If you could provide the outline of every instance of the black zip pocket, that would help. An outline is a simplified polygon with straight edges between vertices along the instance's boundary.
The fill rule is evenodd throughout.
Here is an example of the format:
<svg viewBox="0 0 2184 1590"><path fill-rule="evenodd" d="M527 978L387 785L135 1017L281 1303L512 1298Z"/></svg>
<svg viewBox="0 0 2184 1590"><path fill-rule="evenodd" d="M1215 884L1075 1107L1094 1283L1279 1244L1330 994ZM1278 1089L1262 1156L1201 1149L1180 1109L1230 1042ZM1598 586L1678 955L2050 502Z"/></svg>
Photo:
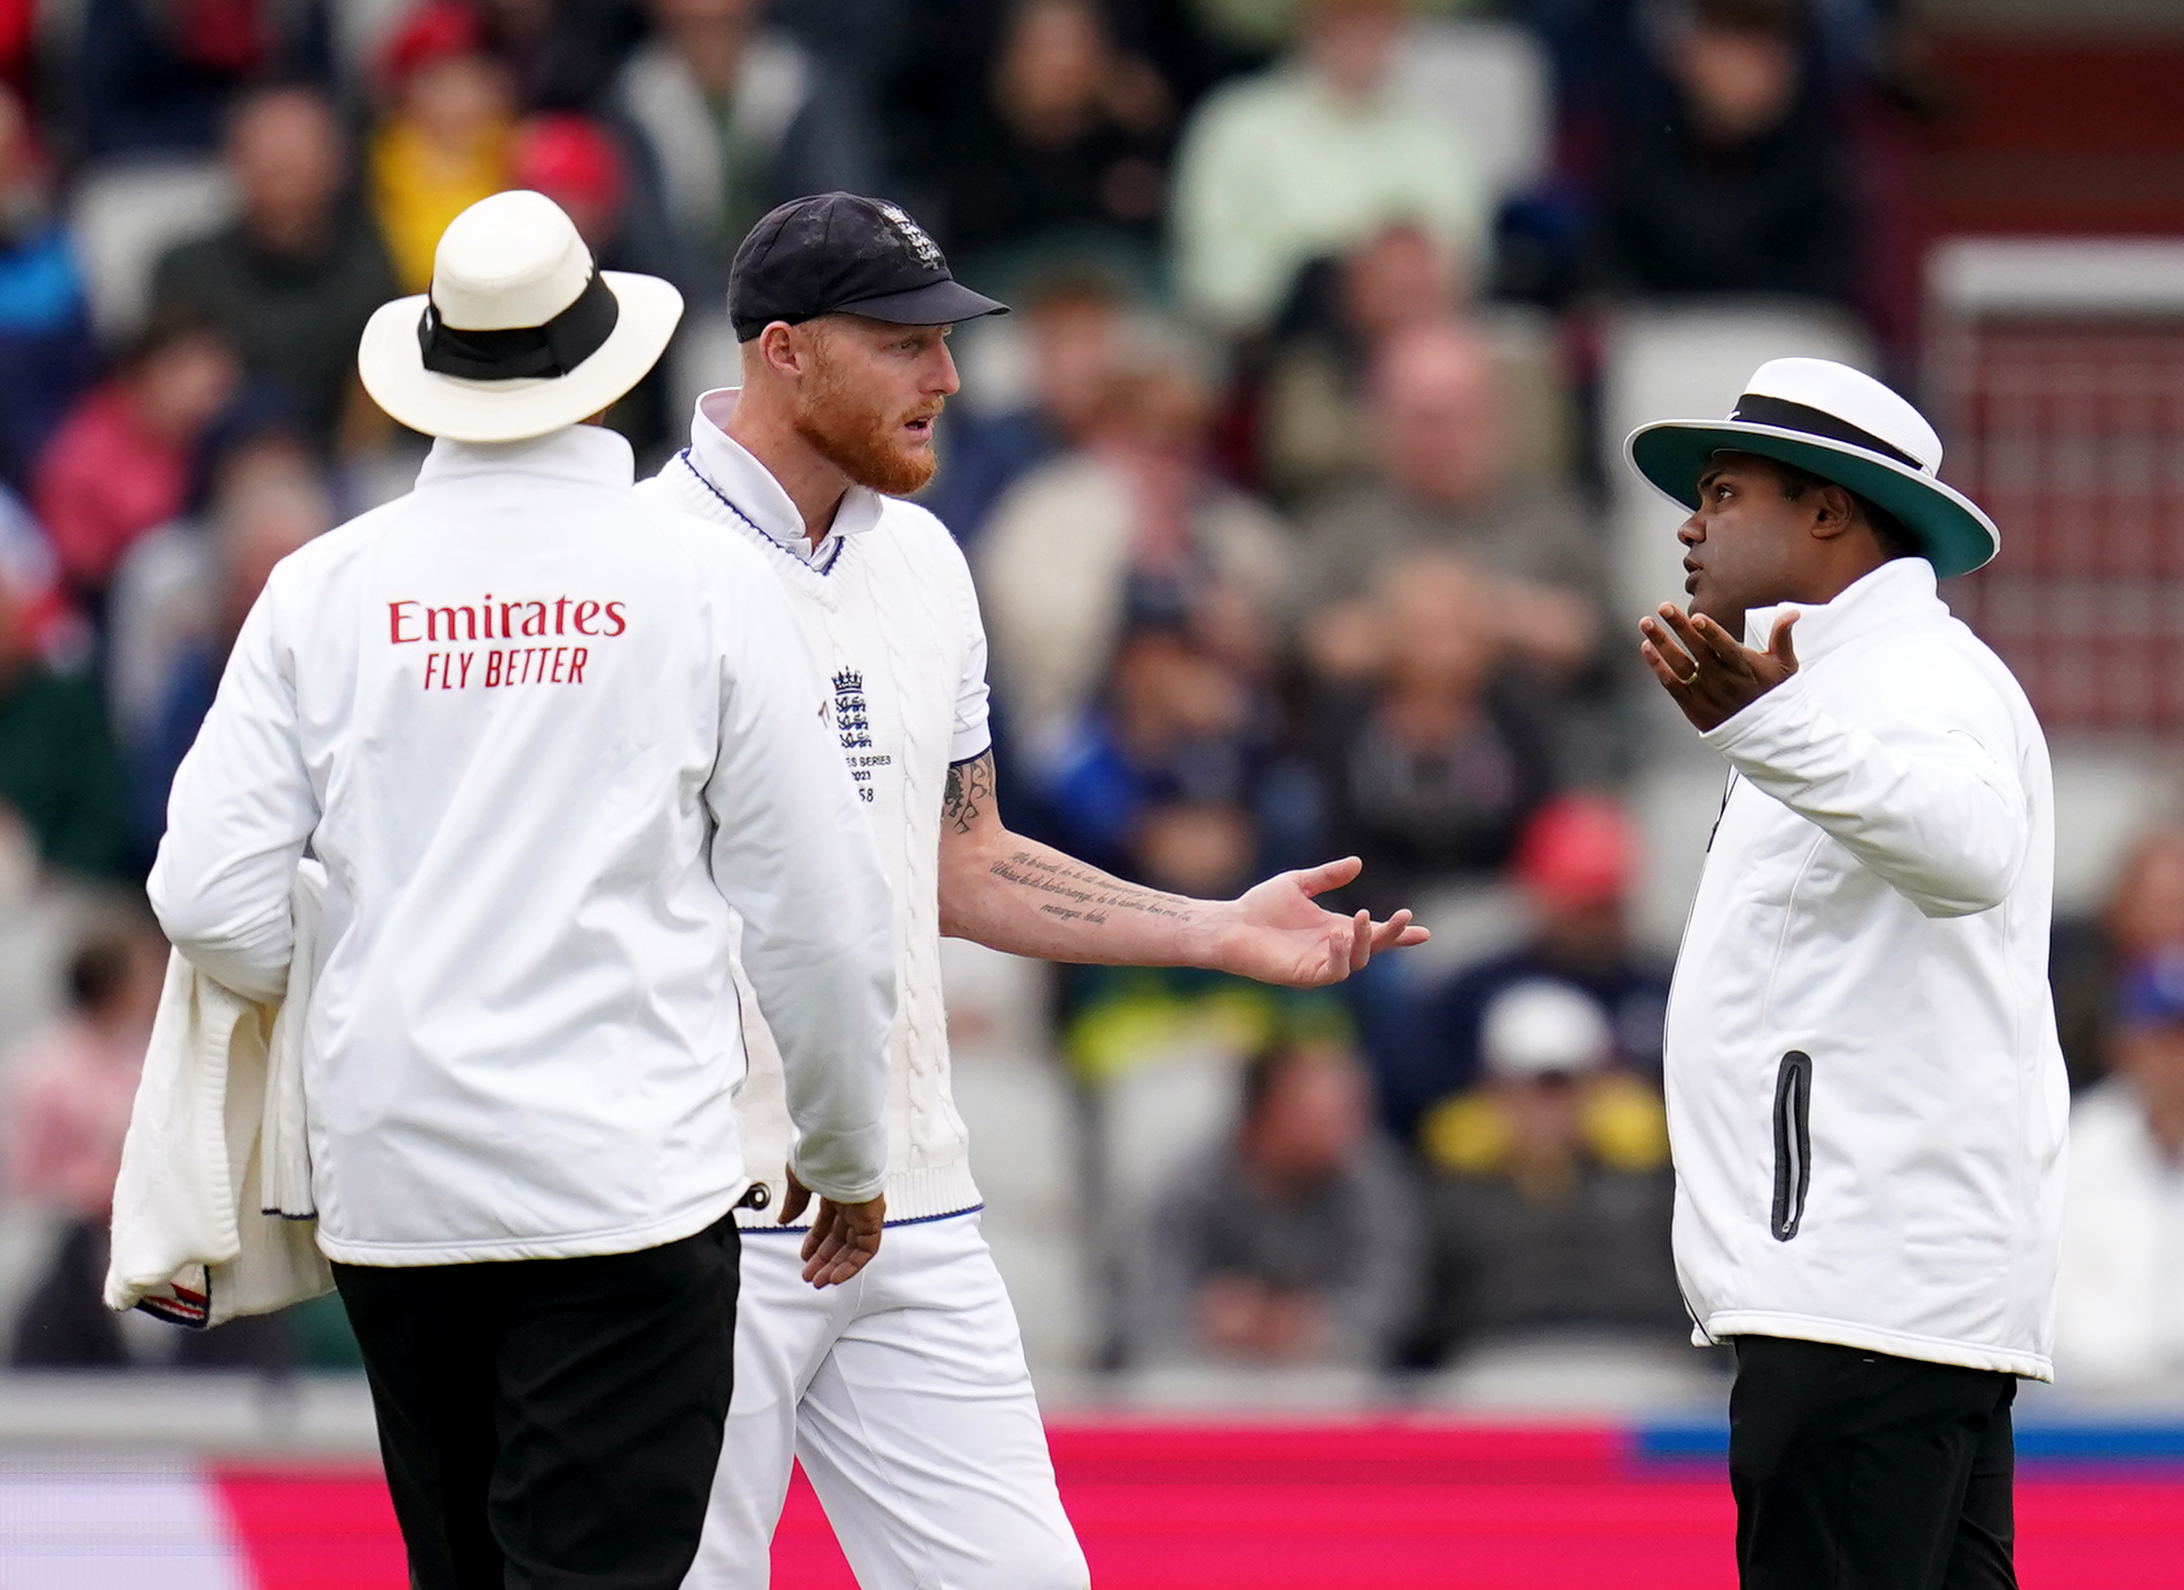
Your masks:
<svg viewBox="0 0 2184 1590"><path fill-rule="evenodd" d="M1809 1114L1813 1062L1808 1054L1794 1049L1783 1056L1779 1068L1773 1111L1775 1166L1771 1231L1776 1240L1786 1242L1797 1236L1810 1183L1810 1147Z"/></svg>

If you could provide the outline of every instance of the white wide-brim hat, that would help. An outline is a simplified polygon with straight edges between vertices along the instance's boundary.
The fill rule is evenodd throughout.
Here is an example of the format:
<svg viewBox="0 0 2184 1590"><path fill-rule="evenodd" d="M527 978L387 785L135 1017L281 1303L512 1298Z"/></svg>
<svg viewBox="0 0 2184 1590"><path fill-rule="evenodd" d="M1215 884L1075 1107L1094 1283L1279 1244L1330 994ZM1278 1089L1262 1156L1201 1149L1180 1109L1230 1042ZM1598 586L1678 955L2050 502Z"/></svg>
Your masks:
<svg viewBox="0 0 2184 1590"><path fill-rule="evenodd" d="M1884 508L1903 524L1940 578L1967 574L1989 562L1999 550L2000 531L1976 504L1937 477L1943 451L1939 436L1915 407L1880 382L1846 365L1812 358L1784 358L1761 365L1726 420L1671 420L1640 427L1625 441L1626 457L1642 477L1687 510L1698 507L1697 483L1719 450L1748 452L1799 466Z"/></svg>
<svg viewBox="0 0 2184 1590"><path fill-rule="evenodd" d="M683 300L675 286L651 276L599 271L570 218L545 195L521 190L497 194L470 206L449 225L438 244L431 292L384 304L369 320L359 348L359 372L366 391L394 420L428 435L478 443L516 441L545 434L599 414L641 381L662 355L682 316Z"/></svg>

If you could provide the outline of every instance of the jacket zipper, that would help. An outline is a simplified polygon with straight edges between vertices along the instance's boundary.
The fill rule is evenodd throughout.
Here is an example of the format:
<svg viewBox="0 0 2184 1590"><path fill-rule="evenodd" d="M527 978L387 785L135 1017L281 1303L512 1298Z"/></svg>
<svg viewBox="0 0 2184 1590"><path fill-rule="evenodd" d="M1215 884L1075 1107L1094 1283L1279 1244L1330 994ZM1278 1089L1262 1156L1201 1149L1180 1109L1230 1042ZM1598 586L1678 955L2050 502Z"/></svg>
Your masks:
<svg viewBox="0 0 2184 1590"><path fill-rule="evenodd" d="M1809 1115L1813 1065L1810 1055L1798 1049L1785 1053L1779 1065L1773 1110L1774 1178L1771 1232L1777 1241L1788 1242L1797 1235L1808 1193L1811 1173Z"/></svg>

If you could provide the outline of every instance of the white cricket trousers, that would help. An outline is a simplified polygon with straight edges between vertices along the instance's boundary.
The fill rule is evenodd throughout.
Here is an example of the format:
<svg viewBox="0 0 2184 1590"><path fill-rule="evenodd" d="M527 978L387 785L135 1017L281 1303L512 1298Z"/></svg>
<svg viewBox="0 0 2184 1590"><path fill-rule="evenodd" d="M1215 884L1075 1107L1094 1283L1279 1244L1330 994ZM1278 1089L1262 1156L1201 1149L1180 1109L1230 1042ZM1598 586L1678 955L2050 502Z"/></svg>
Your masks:
<svg viewBox="0 0 2184 1590"><path fill-rule="evenodd" d="M985 1241L977 1210L888 1228L877 1256L854 1280L820 1292L801 1280L803 1232L745 1227L731 1410L701 1545L683 1590L768 1590L770 1542L784 1504L794 1459L800 1459L862 1590L1088 1590L1089 1569L1062 1507L1013 1309Z"/></svg>

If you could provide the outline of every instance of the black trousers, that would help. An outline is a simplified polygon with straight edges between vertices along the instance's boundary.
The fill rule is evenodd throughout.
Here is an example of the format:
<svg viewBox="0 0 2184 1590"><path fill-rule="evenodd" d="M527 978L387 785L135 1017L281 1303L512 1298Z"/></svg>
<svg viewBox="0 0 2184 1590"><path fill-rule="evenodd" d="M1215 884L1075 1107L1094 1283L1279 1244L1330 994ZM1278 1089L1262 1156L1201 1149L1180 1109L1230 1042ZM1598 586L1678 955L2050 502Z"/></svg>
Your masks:
<svg viewBox="0 0 2184 1590"><path fill-rule="evenodd" d="M1743 1590L2015 1590L2012 1407L2016 1381L2005 1374L1922 1362L1833 1345L1760 1336L1736 1338L1737 1370L1731 1398L1730 1474L1738 1511L1737 1556Z"/></svg>
<svg viewBox="0 0 2184 1590"><path fill-rule="evenodd" d="M374 1400L385 1467L416 1590L677 1590L696 1550L720 1453L732 1382L738 1239L732 1216L694 1237L636 1252L597 1257L404 1268L335 1265L336 1280L359 1342Z"/></svg>

